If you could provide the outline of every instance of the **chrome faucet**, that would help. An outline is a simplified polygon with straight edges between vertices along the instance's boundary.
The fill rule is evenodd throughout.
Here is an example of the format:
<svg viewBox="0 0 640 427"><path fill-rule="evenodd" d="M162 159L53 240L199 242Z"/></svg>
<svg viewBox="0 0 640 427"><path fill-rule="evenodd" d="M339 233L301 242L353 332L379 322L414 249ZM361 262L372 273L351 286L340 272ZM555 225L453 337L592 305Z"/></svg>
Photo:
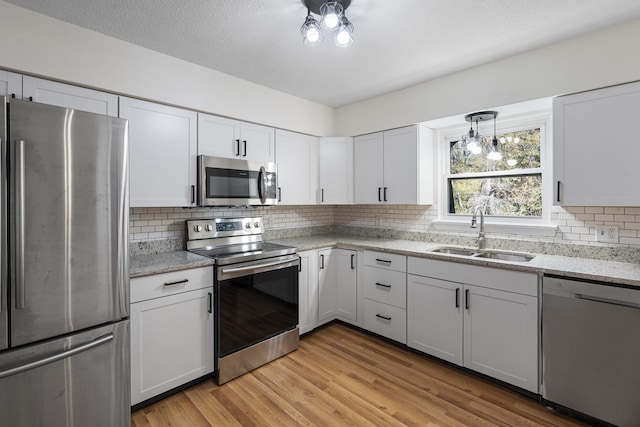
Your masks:
<svg viewBox="0 0 640 427"><path fill-rule="evenodd" d="M484 226L484 215L482 207L479 206L474 209L471 221L471 228L477 228L477 214L479 211L480 217L480 227L479 234L477 239L478 249L484 249L486 245Z"/></svg>

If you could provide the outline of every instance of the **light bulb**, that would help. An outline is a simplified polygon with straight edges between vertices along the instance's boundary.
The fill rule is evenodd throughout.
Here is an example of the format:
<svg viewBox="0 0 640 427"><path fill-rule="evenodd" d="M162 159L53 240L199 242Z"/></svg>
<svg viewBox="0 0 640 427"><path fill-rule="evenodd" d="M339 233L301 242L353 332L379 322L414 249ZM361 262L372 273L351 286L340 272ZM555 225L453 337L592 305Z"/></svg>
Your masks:
<svg viewBox="0 0 640 427"><path fill-rule="evenodd" d="M315 43L319 41L320 37L320 33L317 28L311 27L309 29L308 27L306 34L305 33L306 38L309 42L310 43Z"/></svg>
<svg viewBox="0 0 640 427"><path fill-rule="evenodd" d="M491 160L495 160L497 161L502 159L502 154L498 151L492 151L487 154L487 158Z"/></svg>
<svg viewBox="0 0 640 427"><path fill-rule="evenodd" d="M308 14L302 27L301 28L301 32L303 36L303 43L308 46L314 46L318 44L322 41L323 37L320 31L320 27L318 23L312 15Z"/></svg>
<svg viewBox="0 0 640 427"><path fill-rule="evenodd" d="M324 17L324 23L328 30L329 29L335 29L339 22L338 15L334 13L331 13Z"/></svg>
<svg viewBox="0 0 640 427"><path fill-rule="evenodd" d="M329 1L323 4L320 8L320 12L322 17L321 22L322 27L326 29L331 30L335 29L339 25L342 16L343 8L340 4L335 1Z"/></svg>
<svg viewBox="0 0 640 427"><path fill-rule="evenodd" d="M345 25L342 25L335 35L335 44L340 47L349 47L353 42L353 38L349 26Z"/></svg>
<svg viewBox="0 0 640 427"><path fill-rule="evenodd" d="M467 148L472 154L476 154L476 155L481 153L482 149L475 141L476 140L472 140L467 144Z"/></svg>

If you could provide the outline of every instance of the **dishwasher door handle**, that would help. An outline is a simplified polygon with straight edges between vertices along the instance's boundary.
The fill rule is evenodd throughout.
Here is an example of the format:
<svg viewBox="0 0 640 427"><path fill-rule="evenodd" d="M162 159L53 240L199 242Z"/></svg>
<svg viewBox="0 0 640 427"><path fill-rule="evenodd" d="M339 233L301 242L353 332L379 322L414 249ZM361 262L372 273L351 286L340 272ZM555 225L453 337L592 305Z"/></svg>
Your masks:
<svg viewBox="0 0 640 427"><path fill-rule="evenodd" d="M583 294L575 293L574 295L576 299L580 299L594 302L603 303L620 306L632 308L636 309L640 309L640 304L629 302L606 298L594 296Z"/></svg>

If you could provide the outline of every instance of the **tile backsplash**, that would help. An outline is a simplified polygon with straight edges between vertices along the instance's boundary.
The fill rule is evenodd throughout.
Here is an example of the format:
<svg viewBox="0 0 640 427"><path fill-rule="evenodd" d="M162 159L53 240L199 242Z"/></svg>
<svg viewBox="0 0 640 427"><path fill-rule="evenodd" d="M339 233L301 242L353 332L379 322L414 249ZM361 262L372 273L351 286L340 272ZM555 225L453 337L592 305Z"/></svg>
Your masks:
<svg viewBox="0 0 640 427"><path fill-rule="evenodd" d="M179 250L184 248L185 232L185 220L193 218L214 217L263 216L266 236L271 239L298 235L337 232L355 234L364 234L383 237L433 241L451 244L473 245L477 231L450 232L434 231L432 223L438 216L438 208L433 206L397 205L319 205L315 206L284 206L217 208L130 208L130 238L132 254ZM630 207L552 207L551 222L558 227L554 237L543 237L531 235L512 235L491 233L488 237L488 247L604 259L609 259L632 262L640 261L640 208ZM595 225L615 225L619 227L619 243L601 243L595 241Z"/></svg>

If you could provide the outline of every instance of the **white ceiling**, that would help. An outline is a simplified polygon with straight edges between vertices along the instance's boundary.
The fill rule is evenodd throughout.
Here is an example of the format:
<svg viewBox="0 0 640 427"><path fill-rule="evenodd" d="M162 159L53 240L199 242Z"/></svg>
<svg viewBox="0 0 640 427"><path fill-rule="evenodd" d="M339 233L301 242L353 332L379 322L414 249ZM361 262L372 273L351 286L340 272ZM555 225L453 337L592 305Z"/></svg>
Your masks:
<svg viewBox="0 0 640 427"><path fill-rule="evenodd" d="M628 20L640 18L640 0L353 0L346 14L355 27L353 46L339 49L329 37L319 46L307 47L302 44L300 29L306 15L306 9L301 0L6 0L10 3L132 43L331 107L338 107L413 85L430 79Z"/></svg>

